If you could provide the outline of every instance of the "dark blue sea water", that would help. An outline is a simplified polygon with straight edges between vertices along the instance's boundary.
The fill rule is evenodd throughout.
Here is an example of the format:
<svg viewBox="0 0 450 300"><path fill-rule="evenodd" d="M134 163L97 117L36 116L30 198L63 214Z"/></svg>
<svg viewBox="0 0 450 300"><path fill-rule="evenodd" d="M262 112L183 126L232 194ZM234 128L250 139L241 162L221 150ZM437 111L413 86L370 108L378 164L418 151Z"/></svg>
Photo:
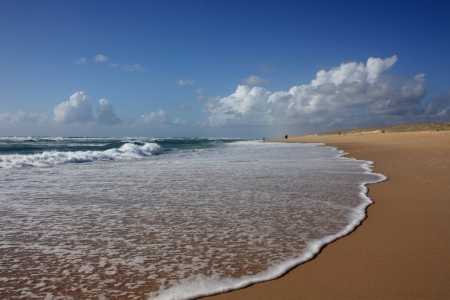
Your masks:
<svg viewBox="0 0 450 300"><path fill-rule="evenodd" d="M204 138L160 138L130 137L116 138L117 137L106 138L65 137L0 137L0 168L40 166L49 166L58 164L91 162L96 161L105 161L132 160L154 155L165 154L169 154L193 151L202 151L215 148L223 144L239 141L238 139Z"/></svg>

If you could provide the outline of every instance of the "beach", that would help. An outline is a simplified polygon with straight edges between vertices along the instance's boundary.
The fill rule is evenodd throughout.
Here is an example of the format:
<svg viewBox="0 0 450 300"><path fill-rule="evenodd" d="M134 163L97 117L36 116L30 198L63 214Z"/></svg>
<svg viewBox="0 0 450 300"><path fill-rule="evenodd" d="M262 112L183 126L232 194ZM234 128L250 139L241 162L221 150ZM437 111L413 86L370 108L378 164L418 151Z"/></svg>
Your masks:
<svg viewBox="0 0 450 300"><path fill-rule="evenodd" d="M387 181L370 185L368 195L375 203L367 209L367 217L354 232L328 245L313 259L295 268L280 278L250 286L243 289L204 298L217 300L234 299L450 299L450 131L383 132L375 130L350 134L315 135L276 140L293 143L321 143L341 149L348 153L346 157L376 162L373 170L388 177Z"/></svg>

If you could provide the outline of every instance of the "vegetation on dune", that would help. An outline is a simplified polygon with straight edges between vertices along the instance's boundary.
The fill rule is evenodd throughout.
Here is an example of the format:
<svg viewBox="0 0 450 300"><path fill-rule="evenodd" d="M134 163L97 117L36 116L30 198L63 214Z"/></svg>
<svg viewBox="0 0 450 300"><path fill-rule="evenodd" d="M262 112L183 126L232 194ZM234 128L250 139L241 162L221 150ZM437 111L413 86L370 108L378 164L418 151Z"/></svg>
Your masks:
<svg viewBox="0 0 450 300"><path fill-rule="evenodd" d="M399 124L391 126L379 127L375 127L355 129L344 130L322 133L317 134L320 135L338 134L339 132L347 134L351 134L367 132L382 131L387 132L385 133L392 132L402 132L425 131L443 131L450 130L450 122L445 123L434 123L412 124Z"/></svg>

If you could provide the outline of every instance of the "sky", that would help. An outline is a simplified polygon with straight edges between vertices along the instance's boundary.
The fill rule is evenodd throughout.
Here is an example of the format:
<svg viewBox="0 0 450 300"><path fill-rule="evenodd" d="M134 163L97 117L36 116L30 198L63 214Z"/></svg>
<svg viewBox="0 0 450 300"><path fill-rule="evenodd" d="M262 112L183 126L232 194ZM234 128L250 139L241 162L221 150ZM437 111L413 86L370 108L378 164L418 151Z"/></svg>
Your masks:
<svg viewBox="0 0 450 300"><path fill-rule="evenodd" d="M402 123L450 122L450 2L446 1L233 1L166 1L0 0L0 136L98 136L211 137L267 138L375 126L384 126Z"/></svg>

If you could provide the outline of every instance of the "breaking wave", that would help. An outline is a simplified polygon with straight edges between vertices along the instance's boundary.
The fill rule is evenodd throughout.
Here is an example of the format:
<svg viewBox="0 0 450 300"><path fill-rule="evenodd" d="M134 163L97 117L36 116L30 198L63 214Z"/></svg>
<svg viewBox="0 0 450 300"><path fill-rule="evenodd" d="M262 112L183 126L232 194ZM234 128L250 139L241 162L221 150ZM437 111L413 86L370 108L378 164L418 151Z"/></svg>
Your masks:
<svg viewBox="0 0 450 300"><path fill-rule="evenodd" d="M79 163L99 161L124 160L131 159L136 159L153 155L163 154L164 150L161 146L155 143L146 143L143 145L136 145L132 143L127 143L118 148L110 149L103 151L69 151L65 152L61 151L45 151L41 153L31 154L26 155L20 154L0 155L0 168L40 167L62 164L73 163Z"/></svg>

